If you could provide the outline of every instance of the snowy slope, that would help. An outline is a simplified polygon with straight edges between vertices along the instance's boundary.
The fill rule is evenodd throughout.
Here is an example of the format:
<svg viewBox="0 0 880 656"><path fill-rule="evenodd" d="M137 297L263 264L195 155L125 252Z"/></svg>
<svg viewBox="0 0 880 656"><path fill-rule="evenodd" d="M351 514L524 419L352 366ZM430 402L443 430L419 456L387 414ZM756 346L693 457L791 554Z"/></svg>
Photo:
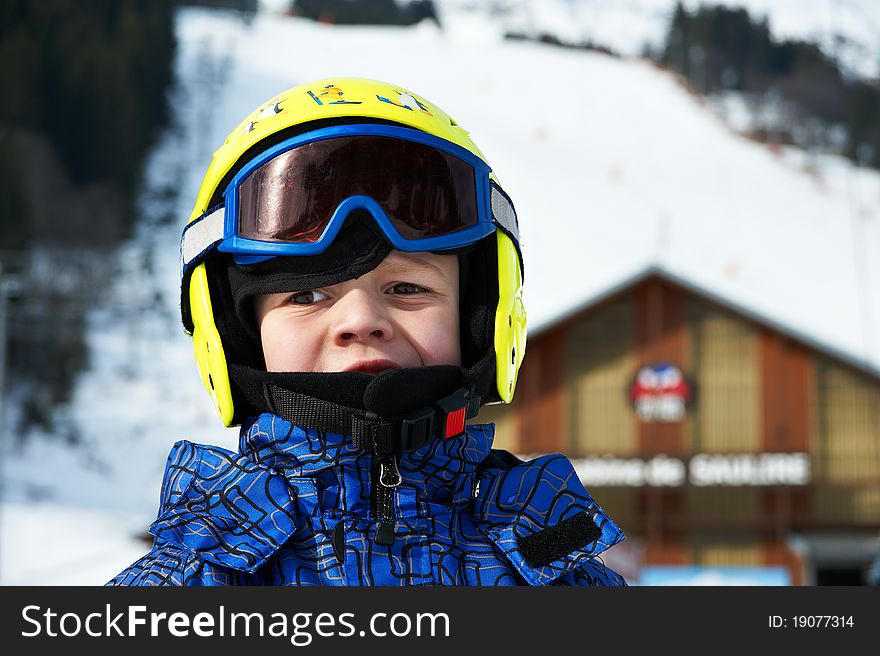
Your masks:
<svg viewBox="0 0 880 656"><path fill-rule="evenodd" d="M502 41L502 30L477 14L451 13L442 32L429 23L409 28L328 27L264 12L249 25L228 13L189 8L178 13L180 87L173 100L179 122L152 158L144 204L148 216L171 210L177 220L148 224L121 255L130 272L119 280L116 298L91 316L92 368L84 374L61 420L77 427L88 449L65 450L37 435L6 464L7 498L16 503L35 498L63 507L127 515L97 530L87 516L65 527L65 538L98 554L112 524L128 538L142 532L154 516L165 457L177 438L234 446L237 432L222 428L199 381L189 341L177 324L178 278L177 241L212 151L248 111L284 88L330 75L375 77L397 83L436 102L470 130L515 201L521 218L526 261L526 301L532 330L540 328L648 266L657 265L854 358L880 368L876 331L880 320L880 177L835 159L818 163L818 173L807 174L796 152L775 153L737 136L698 99L686 94L673 77L646 64L529 43ZM44 542L0 524L4 558L20 558L19 571L33 571L27 560L59 558L38 548ZM145 257L151 262L162 309L120 316L120 308L149 292L150 281L136 263ZM162 200L161 189L170 185L180 189L178 201ZM858 279L855 256L865 259L869 275Z"/></svg>
<svg viewBox="0 0 880 656"><path fill-rule="evenodd" d="M646 44L655 49L664 41L677 0L507 0L434 0L444 12L456 14L467 8L492 16L510 31L534 36L549 34L557 36L562 42L575 44L589 41L607 47L622 55L636 56L642 53ZM852 73L874 79L880 77L880 3L875 0L682 0L683 7L692 12L701 5L739 7L746 8L754 19L766 18L773 36L778 40L789 39L809 40L819 44L828 55L837 59Z"/></svg>

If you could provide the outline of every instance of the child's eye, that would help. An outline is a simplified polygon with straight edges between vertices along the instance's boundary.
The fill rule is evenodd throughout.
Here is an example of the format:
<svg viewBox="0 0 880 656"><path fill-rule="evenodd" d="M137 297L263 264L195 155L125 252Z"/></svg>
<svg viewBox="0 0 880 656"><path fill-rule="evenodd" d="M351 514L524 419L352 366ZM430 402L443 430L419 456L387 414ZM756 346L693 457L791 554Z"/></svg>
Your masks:
<svg viewBox="0 0 880 656"><path fill-rule="evenodd" d="M288 302L301 305L308 305L322 301L327 299L328 297L320 291L314 290L307 290L294 293L289 297Z"/></svg>
<svg viewBox="0 0 880 656"><path fill-rule="evenodd" d="M406 295L417 294L426 294L430 292L426 288L410 283L397 283L391 287L389 291L394 294Z"/></svg>

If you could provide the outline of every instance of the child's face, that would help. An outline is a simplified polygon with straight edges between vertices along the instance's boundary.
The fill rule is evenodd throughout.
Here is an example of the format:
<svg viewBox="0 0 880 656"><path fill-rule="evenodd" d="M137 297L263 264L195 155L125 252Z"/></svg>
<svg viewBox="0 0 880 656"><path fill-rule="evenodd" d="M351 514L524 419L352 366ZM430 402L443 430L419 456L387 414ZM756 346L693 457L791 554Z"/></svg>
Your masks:
<svg viewBox="0 0 880 656"><path fill-rule="evenodd" d="M354 370L377 373L388 369L443 364L460 365L458 257L454 255L440 255L429 253L405 253L394 250L373 270L356 279L314 290L256 295L254 303L267 372L337 372Z"/></svg>

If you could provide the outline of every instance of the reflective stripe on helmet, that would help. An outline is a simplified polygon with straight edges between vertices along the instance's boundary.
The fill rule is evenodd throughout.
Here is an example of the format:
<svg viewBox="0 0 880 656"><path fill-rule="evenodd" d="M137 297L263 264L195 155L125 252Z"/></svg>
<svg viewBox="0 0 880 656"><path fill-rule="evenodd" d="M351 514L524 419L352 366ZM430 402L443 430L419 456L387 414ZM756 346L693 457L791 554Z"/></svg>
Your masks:
<svg viewBox="0 0 880 656"><path fill-rule="evenodd" d="M491 207L494 220L503 228L511 238L518 242L519 240L518 220L511 200L501 189L499 185L493 181L491 184Z"/></svg>
<svg viewBox="0 0 880 656"><path fill-rule="evenodd" d="M192 268L193 264L201 260L205 254L224 239L225 208L222 206L200 217L186 225L181 238L181 256L182 270L185 274Z"/></svg>

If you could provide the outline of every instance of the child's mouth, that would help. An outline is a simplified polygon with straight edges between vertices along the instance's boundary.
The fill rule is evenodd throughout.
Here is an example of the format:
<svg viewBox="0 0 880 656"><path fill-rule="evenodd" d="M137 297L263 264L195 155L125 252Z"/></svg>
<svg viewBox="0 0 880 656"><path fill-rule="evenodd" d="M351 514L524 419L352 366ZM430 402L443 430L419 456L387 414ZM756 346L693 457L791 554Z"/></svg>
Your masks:
<svg viewBox="0 0 880 656"><path fill-rule="evenodd" d="M346 372L352 371L356 371L369 374L378 374L387 370L400 368L394 361L382 359L376 360L366 360L357 362L345 369Z"/></svg>

